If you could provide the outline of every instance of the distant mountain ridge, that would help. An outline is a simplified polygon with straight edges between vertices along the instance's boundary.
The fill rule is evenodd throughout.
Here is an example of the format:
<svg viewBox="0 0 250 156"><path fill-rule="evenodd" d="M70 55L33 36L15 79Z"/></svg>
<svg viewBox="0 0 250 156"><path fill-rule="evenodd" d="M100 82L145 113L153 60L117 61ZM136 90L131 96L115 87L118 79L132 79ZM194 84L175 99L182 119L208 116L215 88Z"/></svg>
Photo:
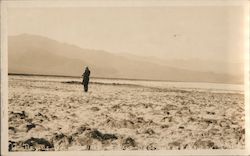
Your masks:
<svg viewBox="0 0 250 156"><path fill-rule="evenodd" d="M198 71L182 68L181 62L175 66L175 60L164 62L164 60L160 60L153 58L147 58L138 56L117 54L101 50L84 49L77 46L59 42L49 38L36 35L24 34L16 36L9 36L8 45L8 67L9 73L15 73L49 75L81 76L84 66L89 65L91 72L91 76L95 77L118 78L137 79L160 80L178 81L199 82L237 83L243 83L243 76L239 74L221 73L202 71ZM186 66L190 64L187 61ZM177 65L181 63L181 67Z"/></svg>

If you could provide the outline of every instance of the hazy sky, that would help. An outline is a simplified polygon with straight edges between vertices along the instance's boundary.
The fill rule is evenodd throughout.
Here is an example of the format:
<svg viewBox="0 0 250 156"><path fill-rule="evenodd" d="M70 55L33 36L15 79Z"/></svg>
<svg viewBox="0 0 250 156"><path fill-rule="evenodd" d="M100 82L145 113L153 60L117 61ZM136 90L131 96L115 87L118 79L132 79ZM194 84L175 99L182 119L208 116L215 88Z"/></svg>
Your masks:
<svg viewBox="0 0 250 156"><path fill-rule="evenodd" d="M243 61L243 8L234 6L169 6L167 7L109 7L105 8L97 7L67 8L14 8L8 9L8 31L9 35L16 35L24 33L35 34L45 36L59 41L77 45L82 48L99 49L115 53L131 53L137 55L150 56L154 56L167 59L172 58L187 59L192 58L207 59L223 61L229 60L235 62Z"/></svg>

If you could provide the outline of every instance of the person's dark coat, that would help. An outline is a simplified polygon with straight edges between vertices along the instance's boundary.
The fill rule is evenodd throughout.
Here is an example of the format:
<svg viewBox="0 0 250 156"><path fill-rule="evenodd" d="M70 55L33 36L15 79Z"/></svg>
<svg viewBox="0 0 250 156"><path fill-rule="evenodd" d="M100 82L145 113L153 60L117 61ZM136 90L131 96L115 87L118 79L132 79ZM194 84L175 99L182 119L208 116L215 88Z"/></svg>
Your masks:
<svg viewBox="0 0 250 156"><path fill-rule="evenodd" d="M85 92L89 91L88 90L88 85L89 81L90 71L88 67L86 67L84 72L82 76L83 76L83 80L82 84L83 82Z"/></svg>

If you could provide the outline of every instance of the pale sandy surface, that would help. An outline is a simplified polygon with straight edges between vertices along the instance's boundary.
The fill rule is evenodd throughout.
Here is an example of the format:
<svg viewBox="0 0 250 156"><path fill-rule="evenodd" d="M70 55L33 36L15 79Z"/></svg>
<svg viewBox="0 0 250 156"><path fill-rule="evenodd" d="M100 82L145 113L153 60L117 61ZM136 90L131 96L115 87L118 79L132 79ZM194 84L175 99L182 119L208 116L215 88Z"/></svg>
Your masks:
<svg viewBox="0 0 250 156"><path fill-rule="evenodd" d="M240 149L244 148L245 140L244 117L244 95L236 93L215 93L196 90L190 91L186 91L175 89L161 89L128 85L116 85L90 84L89 88L90 92L84 94L82 85L78 84L70 84L54 81L30 80L26 80L16 76L9 76L9 103L8 107L9 123L9 150L13 151L32 150L44 150L45 145L48 150L154 150L177 149Z"/></svg>

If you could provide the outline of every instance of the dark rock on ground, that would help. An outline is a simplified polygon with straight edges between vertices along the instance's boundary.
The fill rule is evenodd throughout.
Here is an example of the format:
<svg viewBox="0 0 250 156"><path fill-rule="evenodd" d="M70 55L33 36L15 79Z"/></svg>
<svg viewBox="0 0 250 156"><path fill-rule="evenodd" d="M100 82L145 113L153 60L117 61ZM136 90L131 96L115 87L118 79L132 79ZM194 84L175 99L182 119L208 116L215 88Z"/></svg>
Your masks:
<svg viewBox="0 0 250 156"><path fill-rule="evenodd" d="M15 144L16 142L10 140L9 142L8 151L13 151L13 148L15 148Z"/></svg>
<svg viewBox="0 0 250 156"><path fill-rule="evenodd" d="M16 129L15 128L10 126L9 129L10 130L11 130L15 133L16 133Z"/></svg>
<svg viewBox="0 0 250 156"><path fill-rule="evenodd" d="M130 137L129 137L125 139L122 144L123 148L125 149L129 147L136 147L136 143L134 139Z"/></svg>
<svg viewBox="0 0 250 156"><path fill-rule="evenodd" d="M155 144L152 143L150 144L145 148L148 150L156 150L157 149Z"/></svg>
<svg viewBox="0 0 250 156"><path fill-rule="evenodd" d="M103 134L99 131L97 130L93 130L91 133L91 137L94 139L96 139L100 141L113 140L119 139L113 134Z"/></svg>
<svg viewBox="0 0 250 156"><path fill-rule="evenodd" d="M145 133L151 135L155 134L154 130L150 128L146 130Z"/></svg>
<svg viewBox="0 0 250 156"><path fill-rule="evenodd" d="M213 141L209 140L202 140L201 139L197 140L194 144L194 149L214 149L218 148Z"/></svg>
<svg viewBox="0 0 250 156"><path fill-rule="evenodd" d="M20 112L22 113L16 112L10 112L9 120L11 121L14 117L15 118L24 119L28 117L25 111Z"/></svg>
<svg viewBox="0 0 250 156"><path fill-rule="evenodd" d="M37 127L36 126L34 123L30 123L26 125L27 128L27 132L33 128Z"/></svg>
<svg viewBox="0 0 250 156"><path fill-rule="evenodd" d="M101 109L97 107L91 107L93 108L89 108L93 111L99 111Z"/></svg>
<svg viewBox="0 0 250 156"><path fill-rule="evenodd" d="M54 145L45 139L43 138L35 138L31 137L31 138L25 141L24 140L24 144L26 144L30 146L28 147L34 146L38 145L36 144L44 145L46 149L47 148L53 148L54 146Z"/></svg>

